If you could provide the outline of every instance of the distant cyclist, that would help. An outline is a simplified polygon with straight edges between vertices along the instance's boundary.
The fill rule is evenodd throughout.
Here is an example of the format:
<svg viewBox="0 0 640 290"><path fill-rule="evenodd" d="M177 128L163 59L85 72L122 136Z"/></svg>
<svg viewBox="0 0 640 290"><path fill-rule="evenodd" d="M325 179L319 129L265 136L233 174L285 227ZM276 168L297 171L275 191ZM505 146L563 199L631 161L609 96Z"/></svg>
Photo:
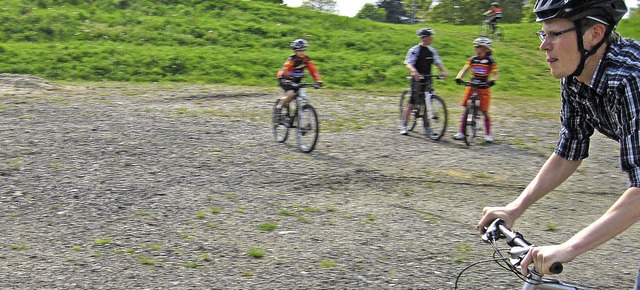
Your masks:
<svg viewBox="0 0 640 290"><path fill-rule="evenodd" d="M323 85L322 80L317 68L311 60L306 54L306 50L308 46L308 41L301 38L300 39L296 39L289 44L294 53L288 57L283 66L277 73L277 77L280 85L286 94L277 105L275 114L279 115L281 108L293 100L297 94L298 88L293 86L292 83L300 83L305 74L305 68L309 71L319 87Z"/></svg>
<svg viewBox="0 0 640 290"><path fill-rule="evenodd" d="M419 103L424 103L424 91L432 91L431 83L432 65L436 64L442 77L446 78L448 74L446 69L435 48L431 46L435 32L430 28L422 28L417 30L416 34L422 40L419 44L412 47L408 50L404 63L411 73L412 79L412 95L403 113L400 134L407 135L407 119L414 108L414 104ZM427 136L433 135L433 131L429 126L428 116L423 116L424 132ZM425 78L422 81L421 77Z"/></svg>
<svg viewBox="0 0 640 290"><path fill-rule="evenodd" d="M482 14L489 17L489 24L491 28L491 34L495 33L496 27L499 20L503 17L502 13L502 9L499 7L499 3L497 2L492 2L491 4L491 8Z"/></svg>
<svg viewBox="0 0 640 290"><path fill-rule="evenodd" d="M462 79L470 70L472 74L472 80L486 82L489 86L493 86L498 79L498 69L497 64L492 55L491 46L492 42L489 38L482 36L473 41L475 55L467 60L464 66L459 72L456 77L456 82L459 84L463 83ZM480 103L480 111L483 113L486 132L485 138L487 142L493 142L493 138L491 134L491 120L488 112L490 105L490 92L489 88L478 88L478 92ZM459 131L452 137L457 140L464 140L463 128L464 120L465 116L465 112L463 112ZM468 99L473 92L471 87L467 87L461 105L466 106Z"/></svg>

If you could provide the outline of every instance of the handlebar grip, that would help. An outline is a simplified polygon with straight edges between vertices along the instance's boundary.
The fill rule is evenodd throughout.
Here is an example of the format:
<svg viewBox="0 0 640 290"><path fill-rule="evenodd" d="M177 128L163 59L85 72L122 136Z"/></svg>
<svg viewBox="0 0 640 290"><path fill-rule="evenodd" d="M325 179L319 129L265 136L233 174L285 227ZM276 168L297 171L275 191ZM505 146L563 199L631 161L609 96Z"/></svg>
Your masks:
<svg viewBox="0 0 640 290"><path fill-rule="evenodd" d="M554 262L550 267L549 269L551 273L558 274L559 274L563 271L563 267L562 263L558 262Z"/></svg>

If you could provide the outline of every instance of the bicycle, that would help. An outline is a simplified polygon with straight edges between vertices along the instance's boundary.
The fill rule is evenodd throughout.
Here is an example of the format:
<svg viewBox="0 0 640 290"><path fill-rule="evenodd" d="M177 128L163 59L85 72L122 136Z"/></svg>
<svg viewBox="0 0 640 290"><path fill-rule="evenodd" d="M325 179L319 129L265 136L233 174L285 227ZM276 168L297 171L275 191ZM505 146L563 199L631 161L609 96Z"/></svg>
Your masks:
<svg viewBox="0 0 640 290"><path fill-rule="evenodd" d="M477 80L473 80L470 82L463 82L459 84L461 85L468 86L472 88L472 92L471 96L467 99L467 103L465 108L465 112L462 125L464 138L463 139L466 145L470 146L474 144L477 133L481 130L478 125L478 121L482 118L479 116L480 106L480 101L478 91L478 89L491 87L487 82Z"/></svg>
<svg viewBox="0 0 640 290"><path fill-rule="evenodd" d="M458 283L464 272L473 267L481 263L494 262L503 268L511 272L523 282L523 290L547 290L551 289L562 290L573 289L571 290L590 289L585 287L567 283L563 281L555 279L544 278L543 275L531 269L526 277L521 274L521 262L530 249L536 246L524 239L522 234L516 231L513 231L505 226L504 220L498 218L492 222L490 226L486 228L486 232L482 236L482 240L486 243L490 244L494 250L493 259L485 260L473 263L462 270L456 278L454 287L458 290ZM497 240L505 239L510 248L507 256L503 255L502 251L497 244ZM557 275L563 271L563 265L557 262L552 264L549 271ZM494 284L494 287L498 286Z"/></svg>
<svg viewBox="0 0 640 290"><path fill-rule="evenodd" d="M430 138L436 141L440 139L446 131L448 120L448 112L444 100L439 96L435 94L435 91L429 92L429 87L424 91L425 101L414 104L414 108L407 120L407 130L412 132L415 127L418 119L422 119L424 123L428 121L429 125L433 132ZM403 121L404 111L411 97L412 91L411 87L401 93L399 104L400 118L401 122ZM420 86L426 85L431 87L431 76L427 75L420 76ZM412 77L410 76L406 78L411 82ZM442 76L437 76L438 79L442 79Z"/></svg>
<svg viewBox="0 0 640 290"><path fill-rule="evenodd" d="M295 100L295 109L290 108L290 103L281 107L280 114L277 114L276 107L280 100L276 100L273 111L273 124L274 136L277 141L281 143L285 142L288 137L290 128L296 128L296 139L299 150L305 153L313 151L317 143L319 132L319 125L316 111L310 102L309 98L306 94L306 87L320 88L318 84L312 83L291 83L292 86L299 88Z"/></svg>
<svg viewBox="0 0 640 290"><path fill-rule="evenodd" d="M489 37L495 39L499 41L504 41L505 34L503 28L496 23L494 24L496 29L492 31L491 25L490 23L490 19L485 19L487 20L482 21L480 25L480 30L479 32L480 36L484 36ZM489 36L492 35L492 37Z"/></svg>

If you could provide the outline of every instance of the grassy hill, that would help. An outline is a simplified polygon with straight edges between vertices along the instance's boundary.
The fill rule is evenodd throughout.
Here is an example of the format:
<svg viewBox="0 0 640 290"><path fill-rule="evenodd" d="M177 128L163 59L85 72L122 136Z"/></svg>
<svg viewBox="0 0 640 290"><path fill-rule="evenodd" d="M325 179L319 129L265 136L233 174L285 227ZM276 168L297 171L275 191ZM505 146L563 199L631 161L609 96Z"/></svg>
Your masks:
<svg viewBox="0 0 640 290"><path fill-rule="evenodd" d="M0 18L0 72L31 74L54 80L84 81L173 82L211 83L242 85L275 86L274 75L290 52L288 45L293 38L305 37L311 42L308 53L318 65L328 87L376 90L398 90L405 86L407 72L402 63L408 48L418 42L415 32L418 27L429 26L437 31L434 44L453 76L472 53L471 42L477 35L477 26L456 26L443 24L393 25L327 14L258 1L220 0L211 1L197 0L36 0L3 0ZM542 53L537 50L539 42L534 33L540 24L505 24L506 40L495 44L495 57L500 65L501 79L496 90L508 95L523 96L557 96L557 83L550 76ZM640 38L640 20L624 20L619 29L624 36ZM437 86L446 91L461 91L450 81Z"/></svg>

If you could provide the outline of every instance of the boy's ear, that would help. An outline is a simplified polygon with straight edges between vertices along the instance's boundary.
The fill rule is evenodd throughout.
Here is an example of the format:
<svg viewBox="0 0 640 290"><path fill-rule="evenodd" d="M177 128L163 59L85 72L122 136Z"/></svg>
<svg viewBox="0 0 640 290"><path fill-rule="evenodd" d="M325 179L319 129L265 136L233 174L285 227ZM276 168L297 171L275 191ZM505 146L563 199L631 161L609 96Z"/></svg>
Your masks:
<svg viewBox="0 0 640 290"><path fill-rule="evenodd" d="M600 42L605 36L607 27L604 24L598 23L594 25L587 31L588 37L587 35L587 40L589 41L591 46L592 46Z"/></svg>

